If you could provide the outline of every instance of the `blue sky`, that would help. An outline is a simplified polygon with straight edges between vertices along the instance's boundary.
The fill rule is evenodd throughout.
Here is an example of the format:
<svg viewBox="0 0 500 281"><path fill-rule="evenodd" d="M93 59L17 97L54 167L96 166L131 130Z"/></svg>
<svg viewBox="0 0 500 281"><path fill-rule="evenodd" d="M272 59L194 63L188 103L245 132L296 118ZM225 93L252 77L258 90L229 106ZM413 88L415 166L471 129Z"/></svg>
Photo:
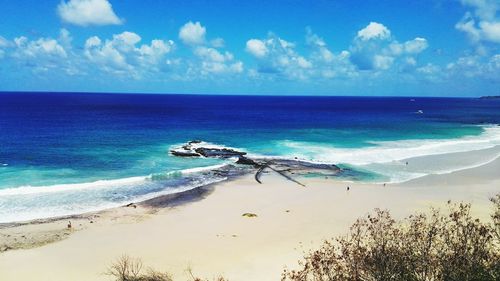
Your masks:
<svg viewBox="0 0 500 281"><path fill-rule="evenodd" d="M120 92L244 94L338 95L463 96L500 95L500 0L350 1L323 0L311 1L232 1L88 0L24 0L14 1L0 0L0 90Z"/></svg>

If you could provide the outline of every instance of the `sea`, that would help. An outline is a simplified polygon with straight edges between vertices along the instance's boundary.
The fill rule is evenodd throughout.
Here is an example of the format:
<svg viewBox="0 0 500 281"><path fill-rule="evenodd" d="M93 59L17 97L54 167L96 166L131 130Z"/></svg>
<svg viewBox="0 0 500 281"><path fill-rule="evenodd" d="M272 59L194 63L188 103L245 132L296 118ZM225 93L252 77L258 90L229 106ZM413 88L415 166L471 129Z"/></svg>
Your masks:
<svg viewBox="0 0 500 281"><path fill-rule="evenodd" d="M64 216L106 209L163 195L181 192L227 179L221 176L209 176L206 171L234 162L230 159L184 158L170 155L169 150L192 140L202 140L210 144L238 149L257 157L301 159L310 162L336 164L346 171L339 175L338 180L383 183L403 182L430 174L447 173L488 163L500 156L497 150L482 157L477 157L440 165L407 165L408 160L433 155L491 149L500 145L500 99L407 97L347 97L140 94L0 92L0 223Z"/></svg>

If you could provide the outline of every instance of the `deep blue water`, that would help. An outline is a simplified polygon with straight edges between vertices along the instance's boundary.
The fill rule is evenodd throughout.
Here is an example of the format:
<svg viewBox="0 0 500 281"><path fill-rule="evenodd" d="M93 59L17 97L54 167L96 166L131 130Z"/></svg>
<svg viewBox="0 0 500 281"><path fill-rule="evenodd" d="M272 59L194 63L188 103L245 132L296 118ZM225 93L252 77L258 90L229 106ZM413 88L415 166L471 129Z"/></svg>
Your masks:
<svg viewBox="0 0 500 281"><path fill-rule="evenodd" d="M192 139L201 139L208 142L243 149L255 154L288 157L297 156L306 160L339 163L362 170L365 165L430 154L486 148L496 144L498 133L496 124L500 123L500 99L454 98L405 98L372 97L310 97L171 95L71 93L0 93L0 190L9 190L4 194L0 193L0 214L12 206L2 201L2 196L14 196L21 201L26 199L11 189L20 188L35 197L37 187L50 188L54 185L81 183L139 177L217 164L220 160L208 159L180 159L168 155L168 148ZM465 139L480 141L458 147L448 141ZM397 151L389 150L392 141L408 141ZM141 195L164 188L157 186L153 189L144 189ZM116 198L107 198L103 204L118 202ZM407 147L418 147L406 155ZM430 147L423 145L434 142L440 145ZM391 174L379 175L390 181ZM99 190L107 190L104 182ZM83 190L87 187L75 185ZM72 186L64 186L71 191ZM133 199L132 195L123 199Z"/></svg>

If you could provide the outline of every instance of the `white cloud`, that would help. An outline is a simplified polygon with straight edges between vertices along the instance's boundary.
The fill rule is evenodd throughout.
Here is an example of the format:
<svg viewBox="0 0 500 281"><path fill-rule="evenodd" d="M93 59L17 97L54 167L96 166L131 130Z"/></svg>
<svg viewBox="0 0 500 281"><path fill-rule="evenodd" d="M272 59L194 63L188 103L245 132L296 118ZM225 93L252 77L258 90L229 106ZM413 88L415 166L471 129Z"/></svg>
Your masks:
<svg viewBox="0 0 500 281"><path fill-rule="evenodd" d="M281 38L273 34L269 34L267 39L251 39L247 41L246 50L255 57L257 64L257 68L252 71L252 76L256 77L264 75L268 77L283 78L295 80L306 80L310 78L316 70L315 60L311 57L311 58L300 55L295 49L295 44Z"/></svg>
<svg viewBox="0 0 500 281"><path fill-rule="evenodd" d="M99 37L95 36L88 38L85 43L85 49L90 49L88 48L96 47L101 45L101 41Z"/></svg>
<svg viewBox="0 0 500 281"><path fill-rule="evenodd" d="M77 59L70 50L71 46L65 47L65 43L60 41L61 38L66 39L70 38L69 33L63 34L66 32L61 31L60 39L56 39L48 37L43 37L32 40L24 36L17 37L8 43L6 51L8 56L9 62L27 68L35 74L48 74L50 69L50 73L61 72L70 75L79 73L74 65Z"/></svg>
<svg viewBox="0 0 500 281"><path fill-rule="evenodd" d="M400 43L392 38L390 30L382 24L372 22L365 28L358 32L358 36L354 39L353 44L350 48L351 54L351 61L361 70L389 70L398 60L403 64L400 68L400 70L408 71L418 64L413 56L419 54L429 47L426 38L416 37L415 39ZM382 40L372 40L374 39L384 39ZM411 61L413 63L407 63Z"/></svg>
<svg viewBox="0 0 500 281"><path fill-rule="evenodd" d="M216 38L212 40L211 39L210 45L215 48L223 48L225 44L225 42L223 38Z"/></svg>
<svg viewBox="0 0 500 281"><path fill-rule="evenodd" d="M441 72L441 67L438 66L430 63L418 68L417 67L417 72L428 75L434 75Z"/></svg>
<svg viewBox="0 0 500 281"><path fill-rule="evenodd" d="M72 47L72 43L73 39L70 33L67 29L63 28L60 31L59 37L58 40L64 48L69 49L73 48Z"/></svg>
<svg viewBox="0 0 500 281"><path fill-rule="evenodd" d="M108 72L112 72L116 73L121 72L126 72L133 71L133 67L127 63L125 57L112 45L114 45L112 41L107 41L104 45L98 37L95 36L88 39L85 44L85 56L92 62L102 67L102 69Z"/></svg>
<svg viewBox="0 0 500 281"><path fill-rule="evenodd" d="M327 79L356 76L356 68L349 60L350 53L347 51L343 51L337 54L329 50L325 41L317 35L312 33L311 29L307 27L306 32L305 42L308 48L309 52L302 54L298 52L295 44L270 33L266 39L251 39L247 41L246 47L246 51L253 55L256 60L257 67L248 71L249 75L254 78L278 79L303 80L314 81L314 79Z"/></svg>
<svg viewBox="0 0 500 281"><path fill-rule="evenodd" d="M405 52L411 54L417 54L423 51L428 47L428 43L426 39L418 37L414 39L406 42L405 41L404 46Z"/></svg>
<svg viewBox="0 0 500 281"><path fill-rule="evenodd" d="M156 39L151 41L151 44L145 44L138 46L136 45L141 41L141 37L135 33L126 31L122 33L113 35L112 39L104 42L98 37L94 36L87 39L85 44L84 53L87 59L97 65L103 70L107 72L132 76L137 77L146 73L160 71L166 67L167 63L165 56L173 50L175 44L172 40L167 41Z"/></svg>
<svg viewBox="0 0 500 281"><path fill-rule="evenodd" d="M138 34L131 32L126 31L122 33L117 35L113 35L113 41L119 46L133 46L139 42L141 41L141 37Z"/></svg>
<svg viewBox="0 0 500 281"><path fill-rule="evenodd" d="M383 55L375 55L373 59L373 65L375 69L384 70L385 70L389 69L392 65L394 61L394 57Z"/></svg>
<svg viewBox="0 0 500 281"><path fill-rule="evenodd" d="M179 33L179 37L183 42L184 43L188 45L199 45L205 43L206 28L199 23L201 22L198 22L194 23L190 21L181 27Z"/></svg>
<svg viewBox="0 0 500 281"><path fill-rule="evenodd" d="M4 37L0 36L0 59L2 59L5 55L5 51L2 49L8 46L9 44L9 43Z"/></svg>
<svg viewBox="0 0 500 281"><path fill-rule="evenodd" d="M358 31L357 36L359 38L362 40L366 40L379 39L383 40L388 39L391 37L391 33L389 29L382 24L375 22L370 22L366 27Z"/></svg>
<svg viewBox="0 0 500 281"><path fill-rule="evenodd" d="M4 37L0 36L0 47L6 47L10 44L9 43Z"/></svg>
<svg viewBox="0 0 500 281"><path fill-rule="evenodd" d="M314 56L321 61L327 62L327 63L331 62L335 59L335 55L327 48L327 45L324 40L317 35L312 33L311 29L307 27L306 39L306 43L310 46L315 49L315 53L312 55Z"/></svg>
<svg viewBox="0 0 500 281"><path fill-rule="evenodd" d="M57 7L58 14L63 21L71 24L83 26L96 25L118 25L124 23L114 12L111 5L108 0L70 0L67 2L63 0Z"/></svg>
<svg viewBox="0 0 500 281"><path fill-rule="evenodd" d="M233 55L229 52L225 52L225 54L222 54L217 50L213 48L201 47L197 47L195 50L195 54L200 57L211 61L218 62L224 62L228 60L232 60L233 59Z"/></svg>
<svg viewBox="0 0 500 281"><path fill-rule="evenodd" d="M480 18L484 20L491 20L495 19L497 11L499 11L500 9L500 2L497 0L461 0L461 1L463 5L473 7L475 10L475 15Z"/></svg>
<svg viewBox="0 0 500 281"><path fill-rule="evenodd" d="M261 40L257 39L251 39L246 42L246 50L251 54L256 57L261 58L265 56L268 52L268 50L265 43Z"/></svg>
<svg viewBox="0 0 500 281"><path fill-rule="evenodd" d="M467 35L473 43L479 43L483 41L487 42L500 43L500 19L497 15L500 8L500 1L496 0L462 0L462 4L475 10L472 14L469 10L455 26L455 28L467 34Z"/></svg>
<svg viewBox="0 0 500 281"><path fill-rule="evenodd" d="M243 63L240 61L234 61L234 56L230 52L226 52L222 53L215 49L203 46L195 47L194 54L201 60L201 74L206 75L212 73L218 74L225 73L239 73L243 72ZM192 67L191 72L195 71Z"/></svg>
<svg viewBox="0 0 500 281"><path fill-rule="evenodd" d="M206 40L207 29L198 22L194 22L190 21L182 26L179 31L179 37L183 43L191 47L191 49L193 56L184 60L185 74L181 79L185 79L189 80L209 77L212 75L219 75L218 77L224 77L220 75L236 74L242 73L244 70L243 64L240 60L235 60L233 54L227 51L221 51L225 44L224 39L219 37L211 40Z"/></svg>
<svg viewBox="0 0 500 281"><path fill-rule="evenodd" d="M484 39L493 42L500 43L500 21L496 22L482 22L479 24L480 28L481 29L484 36Z"/></svg>
<svg viewBox="0 0 500 281"><path fill-rule="evenodd" d="M46 57L59 58L64 58L68 56L65 50L55 39L47 38L41 38L35 41L31 41L27 38L23 36L14 39L16 47L16 56L19 57L30 58L28 57L34 58L42 56Z"/></svg>
<svg viewBox="0 0 500 281"><path fill-rule="evenodd" d="M310 68L314 65L309 61L307 60L303 57L299 56L297 59L297 63L299 67L304 68Z"/></svg>
<svg viewBox="0 0 500 281"><path fill-rule="evenodd" d="M500 73L500 54L496 54L489 57L474 55L466 56L458 58L455 62L449 63L446 67L446 72L449 77L461 78L465 77L466 78L478 79L476 78L486 79L491 81L500 82L500 76L497 74Z"/></svg>

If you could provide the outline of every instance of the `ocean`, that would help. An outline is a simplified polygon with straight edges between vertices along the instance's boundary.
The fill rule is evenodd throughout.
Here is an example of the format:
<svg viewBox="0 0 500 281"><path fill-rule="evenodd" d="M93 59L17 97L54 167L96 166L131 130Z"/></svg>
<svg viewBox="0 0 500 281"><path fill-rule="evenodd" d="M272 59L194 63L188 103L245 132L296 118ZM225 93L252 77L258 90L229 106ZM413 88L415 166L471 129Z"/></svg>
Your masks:
<svg viewBox="0 0 500 281"><path fill-rule="evenodd" d="M232 162L229 160L173 157L167 151L190 140L197 139L221 146L236 148L257 156L288 158L298 158L306 161L337 164L346 170L338 179L347 181L400 182L435 173L444 173L484 164L500 156L494 153L457 163L413 167L404 163L406 159L446 153L455 153L493 148L500 144L500 99L455 98L266 96L166 95L139 94L41 93L0 93L0 223L75 214L118 206L131 202L191 189L202 185L225 180L221 177L208 177L203 172L215 166Z"/></svg>

